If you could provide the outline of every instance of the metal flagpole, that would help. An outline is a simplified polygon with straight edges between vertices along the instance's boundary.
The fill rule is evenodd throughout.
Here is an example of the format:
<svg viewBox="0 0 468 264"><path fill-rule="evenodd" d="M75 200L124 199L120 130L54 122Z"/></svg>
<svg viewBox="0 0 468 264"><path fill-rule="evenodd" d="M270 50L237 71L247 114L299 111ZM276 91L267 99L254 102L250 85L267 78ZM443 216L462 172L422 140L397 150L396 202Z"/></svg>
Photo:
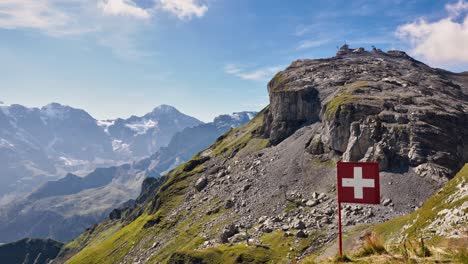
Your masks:
<svg viewBox="0 0 468 264"><path fill-rule="evenodd" d="M339 254L341 258L342 256L342 233L341 216L341 203L338 199L338 226L339 244Z"/></svg>
<svg viewBox="0 0 468 264"><path fill-rule="evenodd" d="M341 215L341 205L339 188L340 184L339 185L338 169L337 171L337 184L336 188L337 192L338 213L338 232L339 254L341 258L342 256L342 234ZM338 163L340 163L339 161Z"/></svg>

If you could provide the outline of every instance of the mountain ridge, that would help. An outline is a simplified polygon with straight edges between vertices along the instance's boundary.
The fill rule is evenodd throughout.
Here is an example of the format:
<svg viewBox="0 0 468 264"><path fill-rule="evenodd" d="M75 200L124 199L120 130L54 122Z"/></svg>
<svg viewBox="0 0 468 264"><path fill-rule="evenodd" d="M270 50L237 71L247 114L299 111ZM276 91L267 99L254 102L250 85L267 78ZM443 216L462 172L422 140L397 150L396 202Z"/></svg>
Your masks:
<svg viewBox="0 0 468 264"><path fill-rule="evenodd" d="M187 127L198 125L201 121L183 114L176 109L167 105L157 108L147 115L146 122L151 122L159 125L144 129L139 132L125 126L135 123L138 130L139 124L143 117L135 117L131 120L121 119L122 126L128 130L125 138L111 136L104 125L90 115L86 111L57 103L51 103L40 108L30 108L17 104L0 106L0 165L4 168L0 173L0 201L2 196L9 193L13 196L18 193L28 192L47 180L56 179L67 173L73 173L79 176L86 174L98 167L117 165L151 155L162 146L167 145L173 135ZM142 144L149 147L141 148ZM135 149L139 153L132 153Z"/></svg>
<svg viewBox="0 0 468 264"><path fill-rule="evenodd" d="M65 246L68 255L57 259L57 263L68 259L68 263L151 263L155 262L172 263L243 261L252 262L289 262L293 258L301 260L336 238L335 185L335 163L339 160L375 160L381 163L381 192L384 205L365 205L344 207L345 229L352 228L358 223L375 224L411 212L440 188L466 161L465 156L468 103L465 84L453 76L448 76L416 61L403 52L355 49L344 46L335 58L297 61L274 77L268 85L270 105L244 126L229 131L212 145L169 173L166 182L149 196L145 202L131 210L123 218L104 221ZM454 124L447 122L447 118L454 119ZM454 150L446 146L460 146ZM439 129L447 124L447 130ZM438 107L431 107L430 102Z"/></svg>
<svg viewBox="0 0 468 264"><path fill-rule="evenodd" d="M96 169L83 177L68 173L64 178L53 181L49 181L38 187L23 199L19 199L6 206L0 207L0 237L5 240L0 242L12 241L24 237L49 237L62 241L69 241L87 228L107 217L113 209L121 206L126 207L127 200L134 200L138 198L142 184L147 177L159 177L169 170L181 163L186 161L199 151L207 147L218 137L225 132L246 122L257 113L254 112L242 112L231 115L222 115L211 122L192 127L188 127L181 131L175 133L168 146L161 148L149 157L126 164ZM147 185L143 184L143 189Z"/></svg>

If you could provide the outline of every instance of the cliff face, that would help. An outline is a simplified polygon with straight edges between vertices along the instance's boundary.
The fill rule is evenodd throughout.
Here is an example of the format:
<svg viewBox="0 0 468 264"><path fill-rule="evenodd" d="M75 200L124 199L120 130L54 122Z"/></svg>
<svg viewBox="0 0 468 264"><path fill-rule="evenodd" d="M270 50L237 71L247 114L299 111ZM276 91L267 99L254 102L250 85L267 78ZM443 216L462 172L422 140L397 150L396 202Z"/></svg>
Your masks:
<svg viewBox="0 0 468 264"><path fill-rule="evenodd" d="M271 105L263 126L263 134L268 137L273 144L277 144L292 134L302 126L317 122L321 123L321 131L311 138L310 152L323 158L330 158L334 155L342 155L343 161L379 161L383 171L402 171L411 167L421 176L431 175L436 180L445 181L461 168L468 159L468 98L463 74L455 74L432 68L407 56L404 52L396 51L382 52L378 50L368 52L361 49L353 50L342 48L336 57L328 59L295 61L285 70L277 74L268 84L268 89Z"/></svg>

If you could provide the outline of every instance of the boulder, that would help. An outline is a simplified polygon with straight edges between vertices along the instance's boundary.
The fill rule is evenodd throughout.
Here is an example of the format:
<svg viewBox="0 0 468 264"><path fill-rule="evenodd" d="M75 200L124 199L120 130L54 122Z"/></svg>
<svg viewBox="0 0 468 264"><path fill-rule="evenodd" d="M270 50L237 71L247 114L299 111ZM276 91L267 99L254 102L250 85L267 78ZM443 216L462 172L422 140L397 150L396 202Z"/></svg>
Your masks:
<svg viewBox="0 0 468 264"><path fill-rule="evenodd" d="M385 199L382 201L382 205L385 206L387 206L391 204L392 200L390 199Z"/></svg>
<svg viewBox="0 0 468 264"><path fill-rule="evenodd" d="M317 200L307 200L307 202L305 204L306 206L311 207L315 206L319 204L319 201Z"/></svg>
<svg viewBox="0 0 468 264"><path fill-rule="evenodd" d="M306 227L304 222L300 220L296 219L293 222L292 220L291 226L292 228L301 230L304 229L306 228L304 227Z"/></svg>
<svg viewBox="0 0 468 264"><path fill-rule="evenodd" d="M224 207L225 209L229 209L233 207L234 205L234 201L230 199L229 199L225 201Z"/></svg>
<svg viewBox="0 0 468 264"><path fill-rule="evenodd" d="M208 182L207 178L205 176L201 176L200 179L199 177L195 183L195 187L197 191L201 191L207 186Z"/></svg>
<svg viewBox="0 0 468 264"><path fill-rule="evenodd" d="M295 236L299 238L306 238L307 236L307 234L302 230L298 230L300 231L297 231Z"/></svg>
<svg viewBox="0 0 468 264"><path fill-rule="evenodd" d="M228 239L233 236L239 232L238 228L235 225L231 223L232 224L227 225L222 231L220 235L219 239L221 243L226 243L230 240Z"/></svg>

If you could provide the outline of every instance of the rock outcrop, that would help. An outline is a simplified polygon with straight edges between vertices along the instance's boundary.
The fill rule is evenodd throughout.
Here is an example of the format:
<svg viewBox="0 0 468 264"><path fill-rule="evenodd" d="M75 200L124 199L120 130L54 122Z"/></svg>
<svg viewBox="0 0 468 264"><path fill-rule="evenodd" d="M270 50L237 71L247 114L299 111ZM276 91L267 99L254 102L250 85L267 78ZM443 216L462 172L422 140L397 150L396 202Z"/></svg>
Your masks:
<svg viewBox="0 0 468 264"><path fill-rule="evenodd" d="M271 144L277 144L292 134L300 127L316 122L321 123L322 131L312 137L310 149L314 154L325 154L342 156L343 161L379 161L383 171L404 171L411 167L421 176L430 175L434 180L446 181L468 161L468 95L464 93L466 82L463 74L456 74L432 68L410 57L402 51L391 51L385 52L375 49L370 53L361 48L351 50L346 44L338 52L336 57L325 59L295 61L285 70L277 74L268 84L268 88L271 104L263 125L263 134L269 137Z"/></svg>

